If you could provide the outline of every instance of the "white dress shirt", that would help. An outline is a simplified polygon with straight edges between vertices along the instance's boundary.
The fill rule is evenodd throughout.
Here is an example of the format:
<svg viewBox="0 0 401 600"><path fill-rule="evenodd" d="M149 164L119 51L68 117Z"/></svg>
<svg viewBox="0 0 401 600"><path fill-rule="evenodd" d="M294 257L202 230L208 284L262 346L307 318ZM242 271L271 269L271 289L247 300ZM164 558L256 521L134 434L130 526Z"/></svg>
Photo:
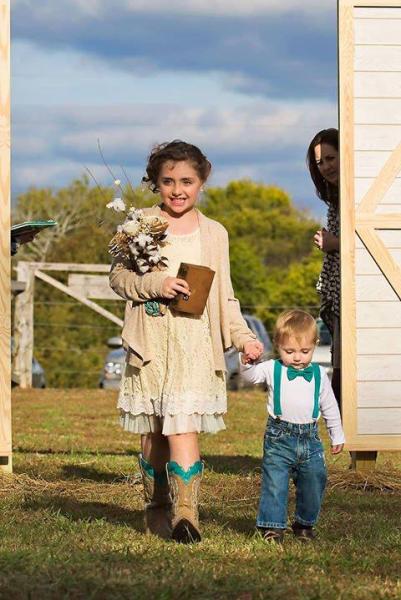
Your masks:
<svg viewBox="0 0 401 600"><path fill-rule="evenodd" d="M287 367L283 365L281 377L281 407L282 413L279 417L284 421L299 424L305 424L313 421L312 416L314 405L315 378L309 382L301 375L290 381L287 376ZM338 405L325 369L320 365L321 380L319 398L319 411L318 420L322 414L326 424L332 446L345 443L345 439ZM260 363L243 365L240 359L240 373L244 380L254 384L263 383L267 385L268 391L267 411L275 419L273 398L274 384L274 360L268 360Z"/></svg>

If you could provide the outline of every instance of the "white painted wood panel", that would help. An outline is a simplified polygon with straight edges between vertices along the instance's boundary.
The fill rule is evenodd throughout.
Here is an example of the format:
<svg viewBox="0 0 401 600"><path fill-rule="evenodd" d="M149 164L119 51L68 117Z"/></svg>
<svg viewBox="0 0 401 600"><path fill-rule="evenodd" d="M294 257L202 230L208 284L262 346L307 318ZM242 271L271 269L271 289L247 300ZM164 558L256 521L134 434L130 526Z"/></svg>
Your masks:
<svg viewBox="0 0 401 600"><path fill-rule="evenodd" d="M394 355L399 355L400 367L400 380L401 378L401 328L390 330L383 330L379 328L372 328L370 329L359 329L357 332L357 353L359 356L366 355L385 355L389 354Z"/></svg>
<svg viewBox="0 0 401 600"><path fill-rule="evenodd" d="M355 99L354 106L354 118L356 124L378 124L401 125L401 99L387 99L389 98L369 99Z"/></svg>
<svg viewBox="0 0 401 600"><path fill-rule="evenodd" d="M355 276L366 275L383 275L379 269L369 253L365 248L357 248L355 251Z"/></svg>
<svg viewBox="0 0 401 600"><path fill-rule="evenodd" d="M401 229L396 230L376 230L377 235L383 242L385 246L389 249L401 249ZM401 215L401 204L398 211Z"/></svg>
<svg viewBox="0 0 401 600"><path fill-rule="evenodd" d="M375 212L379 214L391 214L395 213L397 214L401 214L400 205L398 204L379 204Z"/></svg>
<svg viewBox="0 0 401 600"><path fill-rule="evenodd" d="M354 7L354 19L361 19L365 18L370 19L401 19L401 8L391 8L387 7L381 8L373 8L375 7L366 8Z"/></svg>
<svg viewBox="0 0 401 600"><path fill-rule="evenodd" d="M371 177L375 178L379 173L390 156L392 152L382 151L384 152L364 151L356 151L354 154L354 159L355 177ZM401 178L401 171L400 176Z"/></svg>
<svg viewBox="0 0 401 600"><path fill-rule="evenodd" d="M354 79L354 93L355 97L374 98L397 98L401 97L401 72L380 73L380 72L374 74L367 72L356 72Z"/></svg>
<svg viewBox="0 0 401 600"><path fill-rule="evenodd" d="M356 320L357 328L391 328L391 330L401 328L401 302L359 302L356 306ZM399 377L401 380L401 357L398 357L398 369ZM393 380L395 377L391 377Z"/></svg>
<svg viewBox="0 0 401 600"><path fill-rule="evenodd" d="M354 64L354 69L357 71L374 71L378 72L401 71L401 46L372 46L364 45L355 47Z"/></svg>
<svg viewBox="0 0 401 600"><path fill-rule="evenodd" d="M375 180L372 178L356 178L354 187L355 201L356 204L359 204L363 197L367 192ZM386 193L381 204L399 204L401 197L401 179L399 178L394 181L394 182L390 188Z"/></svg>
<svg viewBox="0 0 401 600"><path fill-rule="evenodd" d="M401 20L397 19L370 19L354 19L354 38L355 44L394 45L401 45Z"/></svg>
<svg viewBox="0 0 401 600"><path fill-rule="evenodd" d="M401 230L376 230L378 236L383 242L387 248L392 249L401 249ZM355 236L355 248L365 248L363 243L358 236Z"/></svg>
<svg viewBox="0 0 401 600"><path fill-rule="evenodd" d="M381 271L377 266L375 262L367 250L363 248L356 248L355 253L355 276L364 275L381 275ZM396 263L401 265L401 250L397 249L389 249L389 253L394 259Z"/></svg>
<svg viewBox="0 0 401 600"><path fill-rule="evenodd" d="M397 381L379 382L358 382L357 386L358 398L358 407L401 407L401 382Z"/></svg>
<svg viewBox="0 0 401 600"><path fill-rule="evenodd" d="M356 279L355 285L356 297L357 302L376 301L381 301L385 302L390 301L396 302L399 298L392 288L382 275L359 275Z"/></svg>
<svg viewBox="0 0 401 600"><path fill-rule="evenodd" d="M382 408L358 408L357 412L358 418L358 433L364 435L370 434L385 435L394 435L401 434L401 408L395 407L393 408L387 408L386 410L382 410Z"/></svg>
<svg viewBox="0 0 401 600"><path fill-rule="evenodd" d="M401 140L401 125L396 126L380 125L356 125L354 130L355 140L355 150L358 151L364 150L379 151L392 151L397 147ZM372 74L368 74L368 77L372 78ZM401 73L399 75L401 79Z"/></svg>
<svg viewBox="0 0 401 600"><path fill-rule="evenodd" d="M391 355L379 356L357 356L357 381L396 381L401 383L401 355Z"/></svg>

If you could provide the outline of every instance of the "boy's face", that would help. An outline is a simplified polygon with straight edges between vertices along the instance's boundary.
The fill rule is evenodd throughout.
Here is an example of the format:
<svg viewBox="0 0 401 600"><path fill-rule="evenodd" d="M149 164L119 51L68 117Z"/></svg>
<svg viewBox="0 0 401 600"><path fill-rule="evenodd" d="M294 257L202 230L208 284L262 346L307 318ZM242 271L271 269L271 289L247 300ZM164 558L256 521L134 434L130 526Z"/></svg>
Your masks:
<svg viewBox="0 0 401 600"><path fill-rule="evenodd" d="M314 340L309 338L296 339L295 337L287 337L282 343L278 345L278 350L280 358L285 366L293 366L294 368L301 369L307 367L312 360L313 355L316 344Z"/></svg>

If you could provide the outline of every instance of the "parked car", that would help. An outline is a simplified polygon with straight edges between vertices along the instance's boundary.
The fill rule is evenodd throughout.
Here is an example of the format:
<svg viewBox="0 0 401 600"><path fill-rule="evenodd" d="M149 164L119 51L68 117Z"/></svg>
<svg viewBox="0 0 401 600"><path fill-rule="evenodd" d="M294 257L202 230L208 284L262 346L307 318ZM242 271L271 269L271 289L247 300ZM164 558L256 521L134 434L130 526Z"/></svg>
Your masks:
<svg viewBox="0 0 401 600"><path fill-rule="evenodd" d="M260 319L255 316L247 314L242 314L248 326L256 335L263 344L264 348L263 354L261 360L272 358L274 353L272 343L263 323ZM225 352L225 358L227 373L227 387L231 390L236 390L245 385L240 376L239 371L239 359L237 350L233 347Z"/></svg>
<svg viewBox="0 0 401 600"><path fill-rule="evenodd" d="M99 387L105 389L118 389L119 387L125 363L125 351L122 345L122 339L118 336L108 338L107 344L112 350L107 354L101 375L99 381Z"/></svg>
<svg viewBox="0 0 401 600"><path fill-rule="evenodd" d="M125 363L125 352L122 346L122 341L120 337L112 337L106 342L111 350L106 357L103 369L99 381L99 387L106 389L118 389ZM227 385L228 389L238 389L242 384L239 374L238 351L232 347L225 352L225 359L227 371ZM272 344L268 334L261 320L252 315L244 314L243 316L249 327L257 336L264 346L264 351L263 358L271 358L273 354Z"/></svg>
<svg viewBox="0 0 401 600"><path fill-rule="evenodd" d="M313 361L318 363L325 368L330 379L332 374L331 355L331 336L329 331L327 327L320 317L317 320L317 324L319 335L319 343L316 347L313 357Z"/></svg>
<svg viewBox="0 0 401 600"><path fill-rule="evenodd" d="M46 388L46 381L45 372L43 368L37 359L34 356L32 359L32 388ZM15 372L12 372L11 377L12 386L14 387L20 384L19 378ZM11 349L12 355L14 350L14 340L12 337L11 342Z"/></svg>

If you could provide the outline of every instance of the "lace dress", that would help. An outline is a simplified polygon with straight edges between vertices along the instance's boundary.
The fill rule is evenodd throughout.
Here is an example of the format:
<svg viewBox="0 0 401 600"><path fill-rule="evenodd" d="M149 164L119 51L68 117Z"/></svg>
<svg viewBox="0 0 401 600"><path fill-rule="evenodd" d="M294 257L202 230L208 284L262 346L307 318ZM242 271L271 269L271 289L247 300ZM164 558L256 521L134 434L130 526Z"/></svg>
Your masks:
<svg viewBox="0 0 401 600"><path fill-rule="evenodd" d="M225 374L214 370L212 346L207 308L201 317L185 315L168 308L164 316L149 317L147 333L156 349L154 359L139 369L127 364L122 379L118 403L121 415L121 424L125 430L135 433L144 433L160 431L165 435L190 432L215 432L226 428L222 416L227 410ZM198 228L195 232L187 235L169 235L169 244L164 250L164 254L168 259L168 268L166 274L176 276L180 263L185 262L201 264L200 232Z"/></svg>

